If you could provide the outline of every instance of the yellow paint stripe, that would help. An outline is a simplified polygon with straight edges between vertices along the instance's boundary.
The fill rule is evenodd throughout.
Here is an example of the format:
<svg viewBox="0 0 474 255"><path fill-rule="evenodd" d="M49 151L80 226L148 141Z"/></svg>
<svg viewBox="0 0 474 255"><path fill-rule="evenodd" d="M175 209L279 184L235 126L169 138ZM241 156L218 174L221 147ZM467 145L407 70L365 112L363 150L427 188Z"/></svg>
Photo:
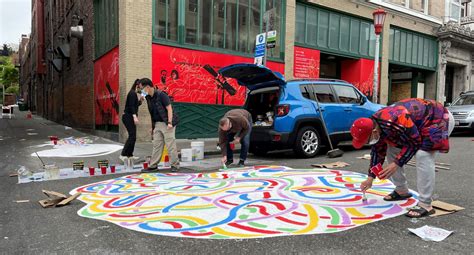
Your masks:
<svg viewBox="0 0 474 255"><path fill-rule="evenodd" d="M306 210L307 210L309 219L309 223L306 228L303 229L295 232L292 233L294 234L302 234L310 232L312 230L317 227L319 219L317 213L312 206L308 204L305 204L303 205Z"/></svg>
<svg viewBox="0 0 474 255"><path fill-rule="evenodd" d="M239 238L252 237L259 237L263 235L261 234L245 234L230 232L218 227L215 227L210 229L216 234L220 234L221 235L235 237Z"/></svg>
<svg viewBox="0 0 474 255"><path fill-rule="evenodd" d="M346 208L345 210L350 214L357 217L363 217L367 215L361 213L355 208Z"/></svg>

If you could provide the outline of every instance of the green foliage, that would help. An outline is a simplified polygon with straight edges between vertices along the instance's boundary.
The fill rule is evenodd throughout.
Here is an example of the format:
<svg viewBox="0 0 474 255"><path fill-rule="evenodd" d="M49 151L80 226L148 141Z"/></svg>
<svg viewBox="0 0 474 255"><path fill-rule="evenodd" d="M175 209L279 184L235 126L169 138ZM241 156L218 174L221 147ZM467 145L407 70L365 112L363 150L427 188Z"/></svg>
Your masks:
<svg viewBox="0 0 474 255"><path fill-rule="evenodd" d="M0 83L4 85L8 88L9 87L14 85L18 85L19 81L19 72L17 68L13 65L10 57L1 56L0 59Z"/></svg>
<svg viewBox="0 0 474 255"><path fill-rule="evenodd" d="M9 87L5 90L5 93L10 94L14 94L18 96L19 96L19 87L18 85L14 85Z"/></svg>
<svg viewBox="0 0 474 255"><path fill-rule="evenodd" d="M3 56L10 56L12 53L13 52L11 46L10 48L7 44L3 44L2 49L0 52L0 55Z"/></svg>

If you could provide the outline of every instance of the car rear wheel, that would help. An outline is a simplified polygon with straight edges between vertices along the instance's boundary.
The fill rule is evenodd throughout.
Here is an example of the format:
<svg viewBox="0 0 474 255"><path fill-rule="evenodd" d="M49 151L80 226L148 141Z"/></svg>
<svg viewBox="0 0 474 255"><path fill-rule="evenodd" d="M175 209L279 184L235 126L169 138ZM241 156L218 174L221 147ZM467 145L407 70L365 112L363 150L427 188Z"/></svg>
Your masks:
<svg viewBox="0 0 474 255"><path fill-rule="evenodd" d="M313 157L317 155L321 148L321 143L320 136L318 132L314 127L307 126L300 129L297 136L296 142L293 149L296 154L302 157L309 158Z"/></svg>

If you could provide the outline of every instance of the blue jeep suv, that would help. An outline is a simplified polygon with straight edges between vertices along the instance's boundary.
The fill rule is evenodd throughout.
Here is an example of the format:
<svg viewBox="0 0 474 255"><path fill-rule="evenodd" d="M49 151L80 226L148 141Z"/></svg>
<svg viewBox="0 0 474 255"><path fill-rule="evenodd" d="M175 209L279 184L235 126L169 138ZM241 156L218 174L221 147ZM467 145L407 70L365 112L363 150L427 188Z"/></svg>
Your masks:
<svg viewBox="0 0 474 255"><path fill-rule="evenodd" d="M316 156L322 147L328 143L318 109L318 102L321 109L332 143L336 144L341 141L351 140L350 128L354 120L360 117L368 117L384 106L372 103L359 91L352 85L342 80L326 79L301 79L285 81L281 74L273 72L268 68L251 64L236 64L221 68L219 72L223 77L236 79L239 85L246 86L248 90L246 101L244 106L252 115L254 123L250 141L250 152L256 155L263 155L272 150L293 149L297 155L308 158Z"/></svg>

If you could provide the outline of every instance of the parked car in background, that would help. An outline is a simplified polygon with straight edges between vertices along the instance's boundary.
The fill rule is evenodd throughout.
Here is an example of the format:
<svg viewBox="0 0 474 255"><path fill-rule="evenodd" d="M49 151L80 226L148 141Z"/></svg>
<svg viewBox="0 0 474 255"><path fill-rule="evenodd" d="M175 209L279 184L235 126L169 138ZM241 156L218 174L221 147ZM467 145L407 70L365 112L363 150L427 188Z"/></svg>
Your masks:
<svg viewBox="0 0 474 255"><path fill-rule="evenodd" d="M250 142L250 152L259 155L263 155L272 150L293 149L297 155L304 157L314 157L328 143L318 110L318 101L327 125L327 129L333 143L336 144L341 141L351 140L350 128L354 120L360 117L369 117L383 106L371 102L359 91L352 85L342 80L326 79L301 79L285 81L281 74L273 72L268 68L251 64L237 64L221 68L218 73L227 78L235 78L239 84L248 88L248 93L244 108L250 112L254 121Z"/></svg>
<svg viewBox="0 0 474 255"><path fill-rule="evenodd" d="M462 92L459 97L454 100L452 104L449 105L448 110L452 113L455 120L455 129L460 130L464 129L465 130L474 130L474 91Z"/></svg>

